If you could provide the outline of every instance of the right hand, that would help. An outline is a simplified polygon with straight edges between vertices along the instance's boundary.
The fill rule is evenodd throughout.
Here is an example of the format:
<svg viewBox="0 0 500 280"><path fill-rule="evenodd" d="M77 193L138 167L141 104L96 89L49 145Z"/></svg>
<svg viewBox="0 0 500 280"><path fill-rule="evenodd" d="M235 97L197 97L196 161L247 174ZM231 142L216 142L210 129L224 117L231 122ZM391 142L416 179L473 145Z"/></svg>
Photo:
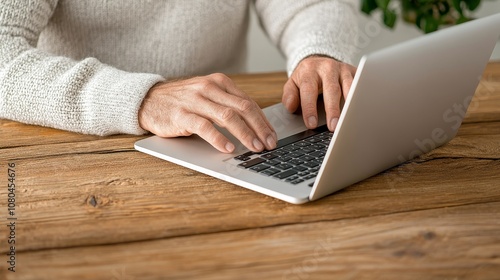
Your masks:
<svg viewBox="0 0 500 280"><path fill-rule="evenodd" d="M167 137L188 136L194 134L198 135L218 150L225 153L232 153L236 147L221 133L214 127L213 123L226 129L251 151L259 152L265 149L275 149L277 141L277 135L269 122L258 105L239 89L235 85L231 79L224 75L216 73L211 75L170 82L162 82L155 85L151 88L144 99L138 114L139 126L161 137Z"/></svg>

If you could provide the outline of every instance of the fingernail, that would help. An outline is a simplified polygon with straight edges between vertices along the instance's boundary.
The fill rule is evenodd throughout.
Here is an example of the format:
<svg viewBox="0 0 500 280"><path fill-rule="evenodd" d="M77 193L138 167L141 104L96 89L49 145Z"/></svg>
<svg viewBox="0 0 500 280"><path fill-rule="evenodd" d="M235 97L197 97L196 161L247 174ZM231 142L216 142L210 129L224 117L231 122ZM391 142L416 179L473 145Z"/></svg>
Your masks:
<svg viewBox="0 0 500 280"><path fill-rule="evenodd" d="M264 148L263 144L257 139L255 138L253 141L253 143L254 147L258 150L263 150Z"/></svg>
<svg viewBox="0 0 500 280"><path fill-rule="evenodd" d="M314 116L310 116L308 119L308 125L311 129L312 128L317 126L317 118Z"/></svg>
<svg viewBox="0 0 500 280"><path fill-rule="evenodd" d="M332 130L335 130L339 120L339 118L333 118L330 123L330 128L331 126Z"/></svg>
<svg viewBox="0 0 500 280"><path fill-rule="evenodd" d="M235 148L235 147L232 143L228 142L228 144L227 142L225 146L226 150L226 151L231 152L233 152Z"/></svg>
<svg viewBox="0 0 500 280"><path fill-rule="evenodd" d="M274 137L272 136L274 135L270 135L267 137L267 141L268 147L273 148L275 147L276 143L276 141Z"/></svg>

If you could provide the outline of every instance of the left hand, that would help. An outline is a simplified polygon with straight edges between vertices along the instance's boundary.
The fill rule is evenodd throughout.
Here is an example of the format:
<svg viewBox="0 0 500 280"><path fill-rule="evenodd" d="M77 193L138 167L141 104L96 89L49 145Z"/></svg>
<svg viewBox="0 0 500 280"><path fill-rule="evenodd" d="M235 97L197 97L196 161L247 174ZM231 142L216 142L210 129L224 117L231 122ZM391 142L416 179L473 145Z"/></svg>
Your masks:
<svg viewBox="0 0 500 280"><path fill-rule="evenodd" d="M316 128L318 124L317 102L319 93L323 93L328 128L331 132L336 128L340 115L340 103L342 94L346 99L356 71L356 67L336 60L332 58L323 56L309 56L301 61L285 84L283 91L282 101L288 111L295 112L301 105L304 122L307 128L312 129Z"/></svg>

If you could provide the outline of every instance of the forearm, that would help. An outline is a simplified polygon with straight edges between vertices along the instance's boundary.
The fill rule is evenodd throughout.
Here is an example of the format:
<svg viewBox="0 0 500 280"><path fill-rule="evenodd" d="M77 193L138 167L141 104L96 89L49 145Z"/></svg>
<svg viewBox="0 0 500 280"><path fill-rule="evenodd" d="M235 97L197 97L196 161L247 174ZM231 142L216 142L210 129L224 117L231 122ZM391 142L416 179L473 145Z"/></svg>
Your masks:
<svg viewBox="0 0 500 280"><path fill-rule="evenodd" d="M146 74L133 74L124 72L102 64L95 59L87 59L77 62L61 57L52 57L37 50L31 50L23 53L0 71L0 117L27 123L52 127L89 134L106 135L118 133L128 133L137 134L145 132L139 127L137 120L137 112L144 96L150 87L162 80L161 76Z"/></svg>
<svg viewBox="0 0 500 280"><path fill-rule="evenodd" d="M138 134L146 132L138 126L137 115L142 100L149 89L164 78L158 75L148 74L128 73L104 64L93 58L77 61L64 57L53 56L35 48L36 41L54 7L45 2L22 2L18 4L14 2L3 2L1 7L0 28L0 117L27 123L47 126L89 134L107 135L117 133L127 133ZM21 17L23 11L33 14Z"/></svg>

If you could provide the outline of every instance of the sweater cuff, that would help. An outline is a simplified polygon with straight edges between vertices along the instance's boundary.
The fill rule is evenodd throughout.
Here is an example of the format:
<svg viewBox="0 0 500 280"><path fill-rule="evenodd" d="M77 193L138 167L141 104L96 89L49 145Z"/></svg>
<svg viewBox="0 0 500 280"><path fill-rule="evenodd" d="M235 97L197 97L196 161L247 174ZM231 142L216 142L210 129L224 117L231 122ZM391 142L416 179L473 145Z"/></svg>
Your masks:
<svg viewBox="0 0 500 280"><path fill-rule="evenodd" d="M94 91L100 92L103 94L90 94L86 97L101 97L97 100L92 100L90 106L83 106L89 110L86 112L89 116L82 118L90 121L83 127L90 130L84 132L101 135L109 135L121 133L138 135L148 133L140 127L138 120L138 113L143 100L151 87L157 83L165 80L162 76L154 74L138 73L131 73L123 71L108 66L101 70L95 77L89 81L88 88Z"/></svg>
<svg viewBox="0 0 500 280"><path fill-rule="evenodd" d="M355 5L346 1L325 1L309 7L298 14L292 19L282 35L280 42L280 46L287 58L287 72L289 77L302 59L312 55L325 55L346 63L352 64L356 50L355 46L357 38L358 22L355 10Z"/></svg>

